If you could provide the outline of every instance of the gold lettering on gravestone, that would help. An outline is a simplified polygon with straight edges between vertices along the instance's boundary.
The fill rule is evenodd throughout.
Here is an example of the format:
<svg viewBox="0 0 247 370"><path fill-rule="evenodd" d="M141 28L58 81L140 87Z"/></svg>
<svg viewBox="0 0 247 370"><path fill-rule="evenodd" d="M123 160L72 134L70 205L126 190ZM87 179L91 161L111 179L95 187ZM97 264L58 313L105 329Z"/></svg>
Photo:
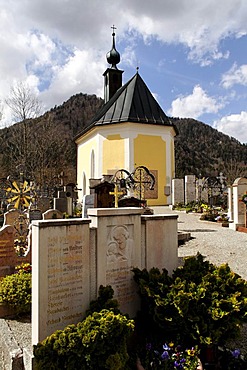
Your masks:
<svg viewBox="0 0 247 370"><path fill-rule="evenodd" d="M56 325L62 321L66 327L66 322L81 317L81 305L83 293L83 276L86 272L83 267L83 262L85 259L85 252L81 240L77 234L72 234L65 237L52 237L48 239L48 298L47 321L47 326L56 328Z"/></svg>
<svg viewBox="0 0 247 370"><path fill-rule="evenodd" d="M10 245L10 241L8 240L0 240L0 258L2 257L6 257L6 258L15 256L15 252L14 247L13 245Z"/></svg>

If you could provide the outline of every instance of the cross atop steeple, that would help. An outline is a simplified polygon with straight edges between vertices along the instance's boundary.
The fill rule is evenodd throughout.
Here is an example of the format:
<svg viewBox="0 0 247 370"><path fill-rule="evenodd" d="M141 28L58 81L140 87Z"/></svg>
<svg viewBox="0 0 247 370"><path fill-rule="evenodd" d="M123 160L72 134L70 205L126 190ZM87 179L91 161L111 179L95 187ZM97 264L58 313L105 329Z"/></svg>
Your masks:
<svg viewBox="0 0 247 370"><path fill-rule="evenodd" d="M107 69L103 75L105 77L104 90L105 103L109 101L110 99L115 93L122 85L122 75L123 71L119 70L118 71L117 65L120 61L120 55L118 51L116 50L115 41L115 30L117 29L114 24L111 28L113 30L112 35L112 47L111 49L106 55L107 62L112 66L108 68Z"/></svg>
<svg viewBox="0 0 247 370"><path fill-rule="evenodd" d="M113 36L115 36L115 29L117 29L114 25L111 27L113 30Z"/></svg>

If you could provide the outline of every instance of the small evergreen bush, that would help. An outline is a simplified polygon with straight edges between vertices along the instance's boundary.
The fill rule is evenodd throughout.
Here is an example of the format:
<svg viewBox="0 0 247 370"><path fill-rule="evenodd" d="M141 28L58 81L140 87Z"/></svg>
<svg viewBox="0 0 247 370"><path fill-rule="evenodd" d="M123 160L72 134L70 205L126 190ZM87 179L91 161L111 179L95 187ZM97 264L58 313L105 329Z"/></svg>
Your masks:
<svg viewBox="0 0 247 370"><path fill-rule="evenodd" d="M113 312L105 309L99 312L95 312L77 325L69 325L63 330L59 330L41 342L34 346L34 354L36 362L36 369L63 370L80 370L88 369L95 370L124 370L128 369L127 363L129 358L127 350L127 341L134 329L134 325L133 321L120 314L116 314Z"/></svg>
<svg viewBox="0 0 247 370"><path fill-rule="evenodd" d="M120 313L118 300L114 299L113 300L114 292L114 291L112 287L108 285L104 287L103 285L100 285L97 299L90 302L90 306L89 310L87 310L86 314L87 316L94 313L95 312L99 312L103 309L107 309L112 311L116 314Z"/></svg>
<svg viewBox="0 0 247 370"><path fill-rule="evenodd" d="M168 277L165 271L161 273L153 269L149 273L145 270L134 269L135 279L139 286L142 304L142 314L139 318L142 327L146 330L145 336L150 339L162 337L177 343L191 345L197 344L204 345L224 345L228 339L238 335L241 327L247 320L247 282L238 275L232 272L227 264L222 265L218 267L204 260L205 259L199 254L195 257L186 258L184 266L175 270L171 278Z"/></svg>
<svg viewBox="0 0 247 370"><path fill-rule="evenodd" d="M30 264L22 264L21 266L17 266L17 272L8 276L4 277L0 282L0 302L6 303L11 307L15 308L17 314L27 313L31 312L31 268Z"/></svg>

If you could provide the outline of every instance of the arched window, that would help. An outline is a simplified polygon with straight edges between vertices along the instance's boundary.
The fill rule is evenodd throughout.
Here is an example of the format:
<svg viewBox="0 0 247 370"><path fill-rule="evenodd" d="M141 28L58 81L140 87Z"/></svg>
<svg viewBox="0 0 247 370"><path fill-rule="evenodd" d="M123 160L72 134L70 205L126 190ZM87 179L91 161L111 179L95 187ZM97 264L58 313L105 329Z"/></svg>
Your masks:
<svg viewBox="0 0 247 370"><path fill-rule="evenodd" d="M86 177L85 172L83 172L82 179L82 194L83 196L86 195Z"/></svg>
<svg viewBox="0 0 247 370"><path fill-rule="evenodd" d="M91 152L91 169L90 178L94 179L95 177L95 153L93 149Z"/></svg>

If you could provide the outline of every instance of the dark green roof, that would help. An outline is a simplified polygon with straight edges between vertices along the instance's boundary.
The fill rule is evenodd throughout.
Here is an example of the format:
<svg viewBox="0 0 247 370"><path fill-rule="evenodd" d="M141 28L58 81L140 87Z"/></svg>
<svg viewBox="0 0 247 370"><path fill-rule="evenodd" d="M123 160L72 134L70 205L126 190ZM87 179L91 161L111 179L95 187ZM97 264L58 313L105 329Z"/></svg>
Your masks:
<svg viewBox="0 0 247 370"><path fill-rule="evenodd" d="M128 82L117 91L114 95L99 111L93 119L84 129L79 136L86 132L93 127L98 126L112 124L116 124L124 122L136 122L142 124L149 124L170 126L174 127L176 133L177 133L176 129L159 105L143 80L137 72Z"/></svg>

